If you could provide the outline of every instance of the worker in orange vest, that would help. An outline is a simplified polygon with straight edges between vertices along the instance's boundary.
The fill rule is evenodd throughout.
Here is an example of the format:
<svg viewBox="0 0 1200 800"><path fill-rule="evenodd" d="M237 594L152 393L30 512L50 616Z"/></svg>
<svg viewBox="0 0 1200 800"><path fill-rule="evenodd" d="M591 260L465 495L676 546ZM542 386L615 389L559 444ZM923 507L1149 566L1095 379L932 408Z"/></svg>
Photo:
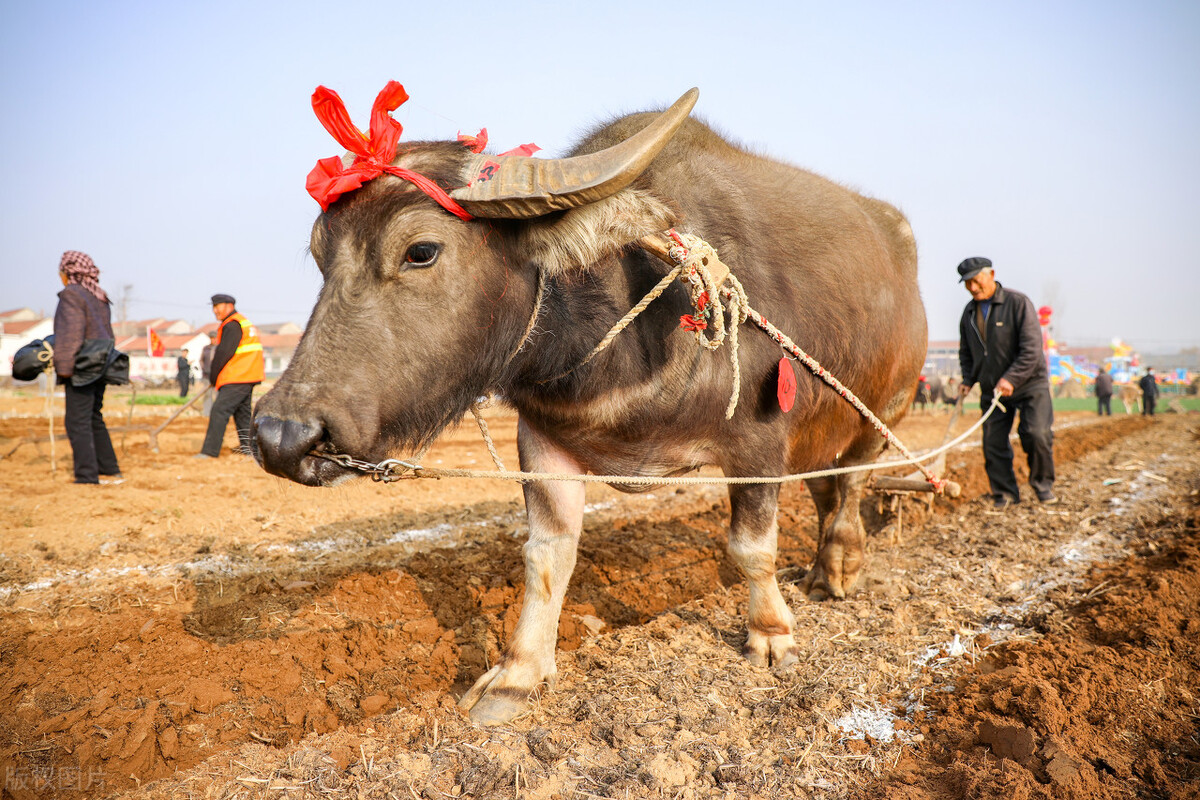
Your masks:
<svg viewBox="0 0 1200 800"><path fill-rule="evenodd" d="M207 378L217 391L217 396L211 408L206 436L199 458L215 458L219 456L229 418L233 417L240 444L240 453L252 454L250 431L252 412L252 395L254 387L264 380L264 360L262 346L257 330L243 315L236 311L236 301L231 295L217 293L211 297L214 316L220 322L218 339Z"/></svg>

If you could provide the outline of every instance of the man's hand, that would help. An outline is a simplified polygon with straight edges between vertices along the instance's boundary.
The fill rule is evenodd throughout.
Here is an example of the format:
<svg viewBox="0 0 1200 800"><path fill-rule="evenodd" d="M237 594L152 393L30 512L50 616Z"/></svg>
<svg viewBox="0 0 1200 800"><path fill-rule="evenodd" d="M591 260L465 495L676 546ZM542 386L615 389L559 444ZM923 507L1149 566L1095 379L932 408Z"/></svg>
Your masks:
<svg viewBox="0 0 1200 800"><path fill-rule="evenodd" d="M1002 377L996 384L996 392L1001 396L1006 397L1012 395L1014 391L1014 388L1010 381Z"/></svg>
<svg viewBox="0 0 1200 800"><path fill-rule="evenodd" d="M964 398L968 395L971 390L972 386L965 383L960 384L958 394Z"/></svg>

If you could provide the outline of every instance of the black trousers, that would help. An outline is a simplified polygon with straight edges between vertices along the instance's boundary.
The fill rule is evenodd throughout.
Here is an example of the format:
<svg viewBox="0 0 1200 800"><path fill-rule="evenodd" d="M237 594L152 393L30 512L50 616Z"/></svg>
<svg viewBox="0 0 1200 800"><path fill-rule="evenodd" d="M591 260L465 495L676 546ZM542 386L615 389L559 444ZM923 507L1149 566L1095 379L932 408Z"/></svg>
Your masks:
<svg viewBox="0 0 1200 800"><path fill-rule="evenodd" d="M179 397L187 397L190 384L190 376L184 372L177 375L177 381L180 391Z"/></svg>
<svg viewBox="0 0 1200 800"><path fill-rule="evenodd" d="M230 416L233 417L242 452L251 453L250 429L252 416L252 395L255 384L226 384L218 390L210 412L207 431L201 453L218 458Z"/></svg>
<svg viewBox="0 0 1200 800"><path fill-rule="evenodd" d="M1040 497L1051 493L1055 477L1053 454L1053 407L1048 385L1044 384L1039 387L1022 387L1030 389L1001 400L1006 410L996 409L983 425L983 447L986 470L993 496L1006 495L1014 501L1019 501L1020 494L1013 466L1014 453L1009 438L1018 411L1021 417L1017 427L1018 437L1027 457L1030 485ZM992 395L982 395L981 402L984 409L991 407Z"/></svg>
<svg viewBox="0 0 1200 800"><path fill-rule="evenodd" d="M120 475L120 468L101 412L106 385L102 378L86 386L74 387L68 381L65 385L65 412L64 423L73 454L75 483L98 484L100 475Z"/></svg>
<svg viewBox="0 0 1200 800"><path fill-rule="evenodd" d="M1111 395L1106 396L1102 395L1098 397L1098 415L1111 415Z"/></svg>
<svg viewBox="0 0 1200 800"><path fill-rule="evenodd" d="M1156 396L1144 393L1142 400L1142 414L1151 416L1155 415Z"/></svg>

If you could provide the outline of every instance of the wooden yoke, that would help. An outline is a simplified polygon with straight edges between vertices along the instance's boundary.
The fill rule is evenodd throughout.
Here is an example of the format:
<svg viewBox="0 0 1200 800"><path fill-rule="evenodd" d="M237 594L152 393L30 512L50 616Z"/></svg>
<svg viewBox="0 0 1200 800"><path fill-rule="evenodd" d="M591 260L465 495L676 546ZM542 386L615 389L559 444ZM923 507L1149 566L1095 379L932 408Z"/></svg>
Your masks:
<svg viewBox="0 0 1200 800"><path fill-rule="evenodd" d="M668 254L673 244L665 234L653 234L638 240L637 244L669 265L675 267L680 265ZM709 248L710 254L702 257L701 261L708 270L713 280L714 284L718 289L722 286L731 270L717 257L715 249Z"/></svg>

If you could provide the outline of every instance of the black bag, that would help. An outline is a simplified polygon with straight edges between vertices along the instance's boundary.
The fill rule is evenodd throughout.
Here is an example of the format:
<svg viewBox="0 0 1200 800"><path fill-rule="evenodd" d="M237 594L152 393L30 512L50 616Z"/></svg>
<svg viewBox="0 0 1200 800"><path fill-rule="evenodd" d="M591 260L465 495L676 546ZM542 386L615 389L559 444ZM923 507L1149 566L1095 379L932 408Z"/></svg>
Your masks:
<svg viewBox="0 0 1200 800"><path fill-rule="evenodd" d="M114 339L85 339L75 359L74 373L70 379L73 386L80 387L89 385L102 378L106 384L119 385L129 383L129 355L114 348Z"/></svg>
<svg viewBox="0 0 1200 800"><path fill-rule="evenodd" d="M104 375L105 383L112 385L121 385L130 383L130 363L128 354L118 350L114 347L110 351Z"/></svg>
<svg viewBox="0 0 1200 800"><path fill-rule="evenodd" d="M104 376L115 343L113 339L106 338L102 339L85 339L82 344L75 358L74 370L70 380L71 384L77 388L90 385Z"/></svg>
<svg viewBox="0 0 1200 800"><path fill-rule="evenodd" d="M74 374L68 379L74 387L88 386L102 377L107 384L121 385L129 383L130 364L128 355L114 348L114 339L85 339L75 359ZM12 374L15 379L25 381L35 380L39 374L51 368L53 356L54 335L36 340L20 348L14 356Z"/></svg>
<svg viewBox="0 0 1200 800"><path fill-rule="evenodd" d="M53 349L53 334L43 339L34 340L18 349L13 358L12 375L14 379L24 381L33 381L43 372L51 369Z"/></svg>

